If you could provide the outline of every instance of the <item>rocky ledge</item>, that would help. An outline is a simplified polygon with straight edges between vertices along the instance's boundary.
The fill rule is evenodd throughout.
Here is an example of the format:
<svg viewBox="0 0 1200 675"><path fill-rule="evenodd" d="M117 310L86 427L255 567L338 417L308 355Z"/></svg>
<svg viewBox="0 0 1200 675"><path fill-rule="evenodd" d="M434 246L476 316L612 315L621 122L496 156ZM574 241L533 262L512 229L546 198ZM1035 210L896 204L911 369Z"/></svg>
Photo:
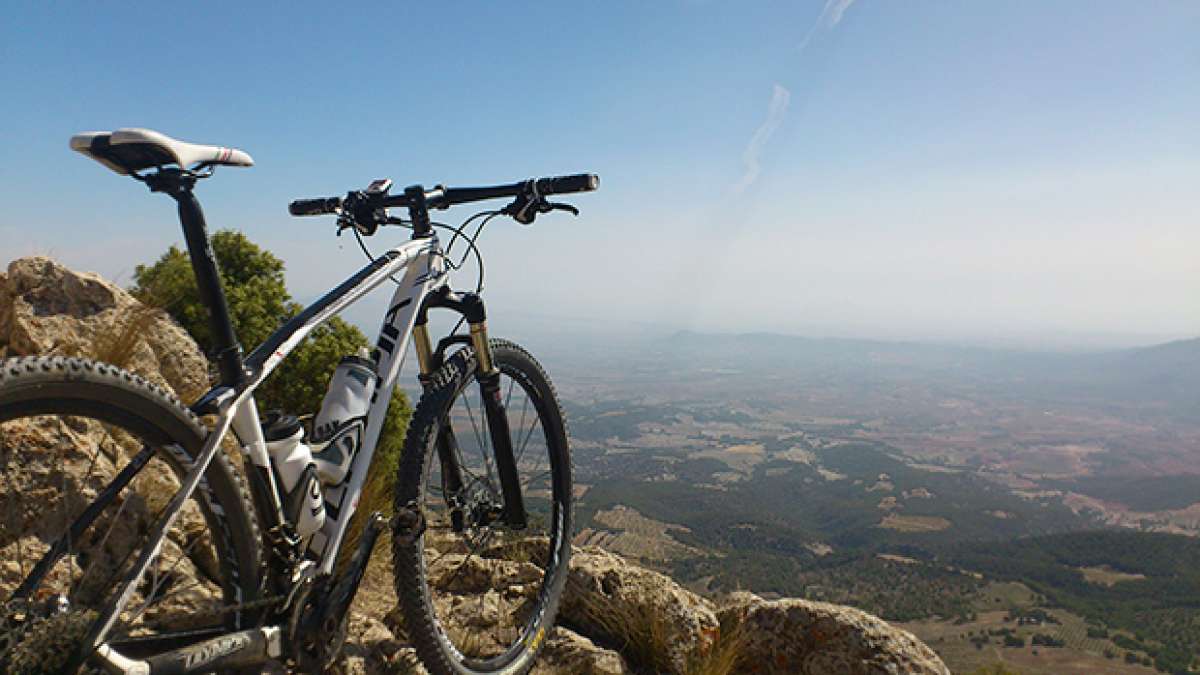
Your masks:
<svg viewBox="0 0 1200 675"><path fill-rule="evenodd" d="M534 672L609 675L640 673L726 673L949 674L936 654L912 635L857 609L793 598L768 601L749 593L736 593L717 602L692 593L661 573L649 570L597 547L575 549L557 630L548 641ZM146 308L122 289L93 274L74 272L49 259L39 257L14 260L0 277L0 357L45 354L101 356L168 388L184 399L198 395L207 385L207 362L191 338L162 312ZM386 557L382 554L369 571L353 615L343 671L349 673L424 673L395 620L395 604ZM35 550L40 546L19 509L11 509L0 522L0 550L21 540ZM0 467L23 463L29 483L52 489L34 457L11 457L13 453L37 452L7 447L0 438ZM7 597L18 581L6 564L0 571L0 597ZM25 502L0 481L0 503L15 504ZM190 567L198 573L214 562L195 559Z"/></svg>

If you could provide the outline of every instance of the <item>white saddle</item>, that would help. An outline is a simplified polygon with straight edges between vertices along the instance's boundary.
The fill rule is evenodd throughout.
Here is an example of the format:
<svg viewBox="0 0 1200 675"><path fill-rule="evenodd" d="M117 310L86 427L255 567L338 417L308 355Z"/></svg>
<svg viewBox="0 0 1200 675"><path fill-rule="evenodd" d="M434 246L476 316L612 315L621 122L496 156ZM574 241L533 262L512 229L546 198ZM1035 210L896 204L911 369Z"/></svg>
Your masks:
<svg viewBox="0 0 1200 675"><path fill-rule="evenodd" d="M198 165L253 166L253 160L246 152L232 148L183 142L152 130L136 128L125 128L110 132L86 132L72 136L69 147L98 161L119 174L127 175L142 169L171 164L186 168Z"/></svg>

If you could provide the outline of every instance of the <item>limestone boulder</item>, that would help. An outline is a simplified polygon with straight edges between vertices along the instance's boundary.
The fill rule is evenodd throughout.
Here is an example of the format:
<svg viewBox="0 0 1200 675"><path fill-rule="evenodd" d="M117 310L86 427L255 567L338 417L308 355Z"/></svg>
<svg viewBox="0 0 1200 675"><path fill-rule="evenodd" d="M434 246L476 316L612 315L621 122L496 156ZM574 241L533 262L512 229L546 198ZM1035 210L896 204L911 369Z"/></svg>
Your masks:
<svg viewBox="0 0 1200 675"><path fill-rule="evenodd" d="M711 604L703 598L683 588L665 575L640 567L616 555L595 547L585 547L574 551L571 558L569 575L561 609L562 620L585 635L613 644L640 662L639 666L669 673L686 673L691 663L707 654L719 635L719 623Z"/></svg>
<svg viewBox="0 0 1200 675"><path fill-rule="evenodd" d="M931 649L911 634L865 612L849 607L794 598L767 601L748 593L736 593L718 613L724 625L738 627L739 662L747 673L791 673L809 675L949 675L950 671Z"/></svg>

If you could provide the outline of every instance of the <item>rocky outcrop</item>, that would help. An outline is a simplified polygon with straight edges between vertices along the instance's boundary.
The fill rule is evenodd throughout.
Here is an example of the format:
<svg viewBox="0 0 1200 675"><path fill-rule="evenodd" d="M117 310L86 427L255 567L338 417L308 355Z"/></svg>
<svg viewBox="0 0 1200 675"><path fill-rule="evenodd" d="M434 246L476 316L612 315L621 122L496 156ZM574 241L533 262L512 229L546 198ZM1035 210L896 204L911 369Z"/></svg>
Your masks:
<svg viewBox="0 0 1200 675"><path fill-rule="evenodd" d="M45 355L87 356L126 368L170 389L182 400L193 399L209 388L208 363L192 338L163 311L145 306L119 287L94 274L75 272L48 258L31 257L12 261L5 274L0 274L0 356Z"/></svg>
<svg viewBox="0 0 1200 675"><path fill-rule="evenodd" d="M193 339L164 313L144 306L126 292L94 274L76 273L49 259L38 257L15 260L0 277L0 356L53 355L81 356L117 363L183 397L194 396L207 388L207 361ZM138 442L91 419L40 417L9 421L0 433L0 598L5 599L68 523L90 503L139 449ZM175 474L161 460L149 463L133 482L135 498L124 500L119 518L106 514L111 519L100 542L89 550L89 568L85 571L61 561L50 573L75 579L81 596L108 590L103 587L152 523L162 505L180 486ZM172 573L190 581L146 611L146 621L198 614L198 609L218 606L221 593L215 582L219 565L208 529L197 505L189 501L164 543L162 560L172 561Z"/></svg>
<svg viewBox="0 0 1200 675"><path fill-rule="evenodd" d="M948 670L929 648L906 632L853 608L796 599L767 601L747 593L734 594L718 607L662 575L597 547L574 550L558 628L549 639L533 673L593 675L727 673L947 674ZM184 401L208 387L208 364L191 338L162 312L144 307L123 290L93 274L73 272L45 257L15 260L0 277L0 357L33 354L81 355L116 363L174 391ZM134 448L110 448L98 457L94 451L104 436L102 428L53 421L5 427L0 443L0 514L0 599L19 582L18 554L28 563L47 549L42 526L62 516L63 504L85 505L112 476ZM369 568L350 623L343 673L424 673L396 618L389 559L383 554ZM166 542L167 558L182 559L178 574L199 581L168 610L186 612L212 599L218 591L208 580L216 572L208 543L192 544L205 535L201 514L191 508ZM144 504L132 504L122 518L129 538L146 527L150 507L178 485L171 473L159 470L138 478ZM474 561L452 583L483 596L501 580L508 586L527 570L491 561ZM76 455L39 453L70 436Z"/></svg>
<svg viewBox="0 0 1200 675"><path fill-rule="evenodd" d="M662 673L685 674L694 660L705 657L721 632L717 617L708 601L683 588L664 575L632 564L623 558L593 546L573 551L567 586L561 608L562 620L586 633L620 646L640 661Z"/></svg>
<svg viewBox="0 0 1200 675"><path fill-rule="evenodd" d="M794 598L767 601L749 593L734 593L718 613L725 626L736 626L740 661L747 673L795 673L807 675L834 673L841 675L890 675L899 673L949 675L949 671L933 651L910 633L896 628L865 612L849 607Z"/></svg>
<svg viewBox="0 0 1200 675"><path fill-rule="evenodd" d="M548 640L536 666L532 671L532 675L556 675L567 673L582 675L632 675L633 673L626 661L617 651L598 646L589 639L567 628L559 626Z"/></svg>

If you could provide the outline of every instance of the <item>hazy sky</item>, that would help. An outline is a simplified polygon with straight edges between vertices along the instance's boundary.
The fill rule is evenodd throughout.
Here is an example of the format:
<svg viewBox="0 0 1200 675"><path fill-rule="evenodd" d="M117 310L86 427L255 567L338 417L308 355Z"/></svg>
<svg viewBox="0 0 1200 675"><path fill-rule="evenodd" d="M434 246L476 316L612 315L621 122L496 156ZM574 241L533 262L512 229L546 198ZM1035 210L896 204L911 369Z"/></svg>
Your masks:
<svg viewBox="0 0 1200 675"><path fill-rule="evenodd" d="M360 267L362 256L350 238L334 239L331 219L290 219L284 207L292 198L336 194L386 175L399 185L505 182L535 175L592 171L602 175L602 191L575 199L583 218L555 215L529 229L497 220L483 237L493 315L586 318L609 330L634 321L665 327L1020 343L1131 344L1200 333L1200 2L897 2L832 0L826 2L701 2L555 3L201 3L8 3L0 29L0 124L5 133L0 170L0 259L41 252L128 283L131 270L181 239L170 202L66 149L75 131L145 125L186 140L242 147L257 159L253 170L222 170L200 188L212 227L237 227L285 259L294 295L310 299ZM378 304L351 317L372 326Z"/></svg>

